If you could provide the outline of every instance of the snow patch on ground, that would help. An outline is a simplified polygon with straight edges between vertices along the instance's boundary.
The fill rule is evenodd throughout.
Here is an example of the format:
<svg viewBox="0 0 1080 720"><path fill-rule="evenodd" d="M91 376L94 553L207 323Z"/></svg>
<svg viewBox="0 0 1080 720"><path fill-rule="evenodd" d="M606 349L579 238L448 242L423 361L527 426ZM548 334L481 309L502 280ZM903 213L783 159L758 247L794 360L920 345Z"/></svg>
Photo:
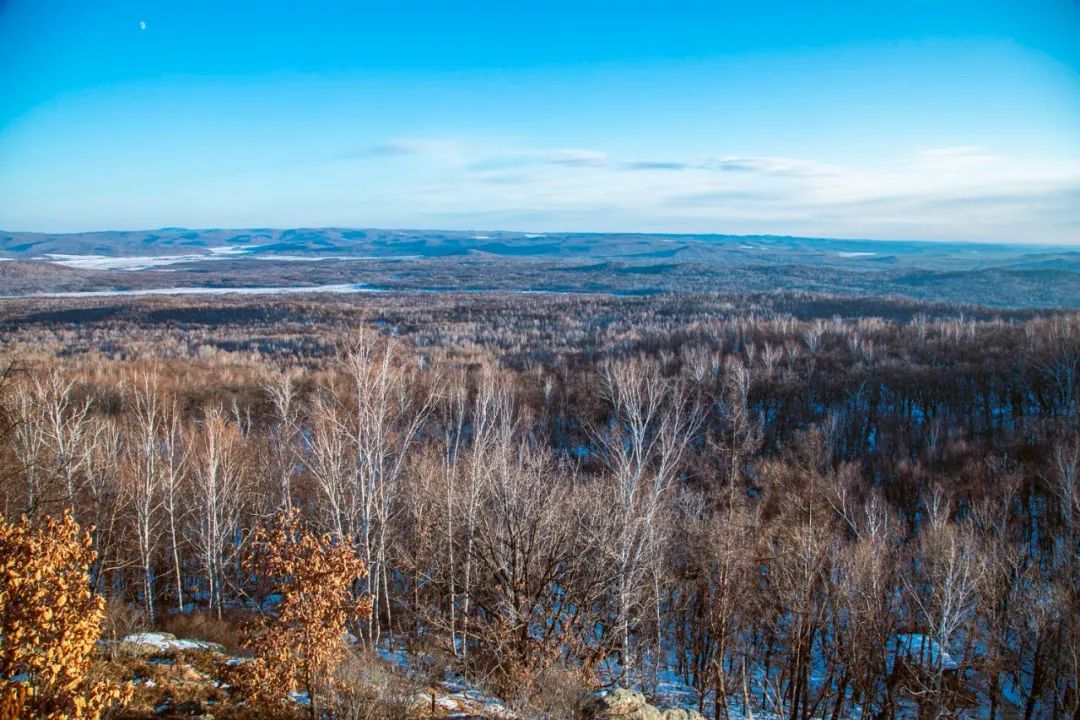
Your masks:
<svg viewBox="0 0 1080 720"><path fill-rule="evenodd" d="M935 670L939 668L945 670L955 670L959 668L959 663L951 657L947 651L941 647L937 641L923 634L910 633L895 635L892 649L897 657L921 668Z"/></svg>
<svg viewBox="0 0 1080 720"><path fill-rule="evenodd" d="M458 710L465 711L464 718L469 716L468 711L480 709L488 716L508 720L514 720L518 717L505 706L503 702L493 696L487 694L469 682L461 675L446 667L443 672L443 678L437 685L435 697L435 706L447 710ZM418 672L413 660L405 650L384 645L377 647L377 653L382 660L400 671L415 676ZM426 702L431 702L428 694Z"/></svg>
<svg viewBox="0 0 1080 720"><path fill-rule="evenodd" d="M291 692L287 695L290 699L299 704L305 706L310 706L311 702L311 698L307 693L297 692Z"/></svg>

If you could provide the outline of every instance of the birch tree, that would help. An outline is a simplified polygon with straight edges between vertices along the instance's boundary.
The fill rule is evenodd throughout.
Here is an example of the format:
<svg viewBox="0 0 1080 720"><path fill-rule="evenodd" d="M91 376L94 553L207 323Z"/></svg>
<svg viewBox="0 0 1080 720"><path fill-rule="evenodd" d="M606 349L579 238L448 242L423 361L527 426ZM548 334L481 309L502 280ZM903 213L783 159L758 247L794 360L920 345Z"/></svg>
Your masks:
<svg viewBox="0 0 1080 720"><path fill-rule="evenodd" d="M690 437L700 424L700 415L687 407L681 385L662 376L657 363L641 359L604 363L600 369L600 387L602 395L612 408L612 423L594 434L608 470L605 480L610 504L610 522L606 527L609 537L599 538L598 547L609 556L614 576L613 598L614 610L613 628L623 674L633 670L635 658L631 650L632 635L640 613L645 584L653 564L661 561L664 537L661 531L669 495Z"/></svg>
<svg viewBox="0 0 1080 720"><path fill-rule="evenodd" d="M138 560L143 586L143 607L148 623L153 624L155 617L154 563L159 534L162 480L165 473L164 466L170 460L162 455L163 411L157 388L152 385L150 376L144 376L135 382L131 392L133 411L127 432L125 451L126 481L125 486L126 500L131 509L137 546Z"/></svg>
<svg viewBox="0 0 1080 720"><path fill-rule="evenodd" d="M195 503L195 511L192 517L191 530L206 581L209 608L221 616L225 598L224 589L226 569L237 557L239 549L240 516L242 499L242 474L241 439L238 429L226 419L226 415L219 405L207 410L203 421L194 427L198 429L189 440L195 449L192 467L192 487Z"/></svg>

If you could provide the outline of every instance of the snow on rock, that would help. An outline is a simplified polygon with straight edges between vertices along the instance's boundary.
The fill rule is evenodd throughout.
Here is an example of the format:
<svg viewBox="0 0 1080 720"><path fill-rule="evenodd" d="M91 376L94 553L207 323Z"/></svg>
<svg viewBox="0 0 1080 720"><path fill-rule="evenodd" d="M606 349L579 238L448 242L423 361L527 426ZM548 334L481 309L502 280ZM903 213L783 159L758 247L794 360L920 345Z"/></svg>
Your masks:
<svg viewBox="0 0 1080 720"><path fill-rule="evenodd" d="M617 688L591 697L582 704L582 717L586 720L704 720L703 716L693 710L681 709L671 709L663 711L647 703L643 694L635 690Z"/></svg>
<svg viewBox="0 0 1080 720"><path fill-rule="evenodd" d="M661 716L663 720L704 720L704 716L699 713L695 710L679 709L666 709Z"/></svg>
<svg viewBox="0 0 1080 720"><path fill-rule="evenodd" d="M198 640L184 639L179 639L171 633L157 632L143 632L125 636L121 641L122 644L137 646L146 646L163 651L201 650L219 653L224 653L224 647L217 643Z"/></svg>
<svg viewBox="0 0 1080 720"><path fill-rule="evenodd" d="M461 709L459 703L450 697L442 695L435 695L425 692L421 692L415 694L410 703L410 707L413 712L423 712L431 708L439 709L453 712Z"/></svg>

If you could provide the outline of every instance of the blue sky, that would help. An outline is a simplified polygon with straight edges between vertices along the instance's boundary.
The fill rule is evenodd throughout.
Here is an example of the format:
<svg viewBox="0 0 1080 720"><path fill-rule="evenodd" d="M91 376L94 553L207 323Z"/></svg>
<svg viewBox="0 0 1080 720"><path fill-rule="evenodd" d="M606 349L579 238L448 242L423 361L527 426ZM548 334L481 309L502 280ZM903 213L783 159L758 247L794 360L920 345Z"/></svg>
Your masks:
<svg viewBox="0 0 1080 720"><path fill-rule="evenodd" d="M411 3L163 0L0 0L0 229L54 231L161 227L342 226L478 229L764 233L844 237L1080 243L1080 3L1074 0L952 2L948 0L699 2L499 2Z"/></svg>

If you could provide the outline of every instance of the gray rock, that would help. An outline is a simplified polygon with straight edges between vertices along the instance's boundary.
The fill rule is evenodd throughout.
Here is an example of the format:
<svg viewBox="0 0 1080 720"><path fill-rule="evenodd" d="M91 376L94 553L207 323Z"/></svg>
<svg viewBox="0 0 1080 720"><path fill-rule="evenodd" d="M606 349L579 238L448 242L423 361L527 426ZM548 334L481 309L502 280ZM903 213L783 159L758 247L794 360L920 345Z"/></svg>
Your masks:
<svg viewBox="0 0 1080 720"><path fill-rule="evenodd" d="M601 695L589 695L582 704L582 717L586 720L663 720L663 716L658 709L647 703L643 695L639 692L622 688L617 688Z"/></svg>
<svg viewBox="0 0 1080 720"><path fill-rule="evenodd" d="M668 709L662 713L661 720L705 720L704 716L695 710L675 709Z"/></svg>

